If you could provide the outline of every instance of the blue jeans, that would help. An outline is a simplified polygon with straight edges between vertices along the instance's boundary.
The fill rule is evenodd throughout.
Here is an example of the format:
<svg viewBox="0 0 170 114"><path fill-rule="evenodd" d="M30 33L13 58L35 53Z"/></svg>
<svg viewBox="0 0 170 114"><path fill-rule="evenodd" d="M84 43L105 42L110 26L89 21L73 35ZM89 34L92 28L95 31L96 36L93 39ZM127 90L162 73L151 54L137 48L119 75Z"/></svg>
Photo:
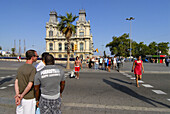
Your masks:
<svg viewBox="0 0 170 114"><path fill-rule="evenodd" d="M100 65L95 63L95 70L97 70L99 66Z"/></svg>

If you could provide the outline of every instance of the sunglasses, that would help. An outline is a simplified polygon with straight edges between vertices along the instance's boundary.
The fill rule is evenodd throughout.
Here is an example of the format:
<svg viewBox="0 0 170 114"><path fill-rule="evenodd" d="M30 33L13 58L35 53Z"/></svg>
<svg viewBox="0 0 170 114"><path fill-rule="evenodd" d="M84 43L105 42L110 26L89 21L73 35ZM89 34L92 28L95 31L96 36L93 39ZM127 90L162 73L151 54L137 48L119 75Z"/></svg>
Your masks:
<svg viewBox="0 0 170 114"><path fill-rule="evenodd" d="M40 56L33 56L38 58Z"/></svg>

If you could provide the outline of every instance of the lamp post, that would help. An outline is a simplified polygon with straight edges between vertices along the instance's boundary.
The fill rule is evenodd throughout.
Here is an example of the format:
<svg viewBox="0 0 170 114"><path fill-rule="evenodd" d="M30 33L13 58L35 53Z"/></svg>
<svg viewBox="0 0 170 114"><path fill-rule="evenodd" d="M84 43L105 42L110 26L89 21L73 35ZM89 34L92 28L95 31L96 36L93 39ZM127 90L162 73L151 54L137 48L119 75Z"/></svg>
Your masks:
<svg viewBox="0 0 170 114"><path fill-rule="evenodd" d="M133 17L129 17L131 18L127 18L125 19L130 21L130 63L131 61L131 26L132 20L136 19Z"/></svg>

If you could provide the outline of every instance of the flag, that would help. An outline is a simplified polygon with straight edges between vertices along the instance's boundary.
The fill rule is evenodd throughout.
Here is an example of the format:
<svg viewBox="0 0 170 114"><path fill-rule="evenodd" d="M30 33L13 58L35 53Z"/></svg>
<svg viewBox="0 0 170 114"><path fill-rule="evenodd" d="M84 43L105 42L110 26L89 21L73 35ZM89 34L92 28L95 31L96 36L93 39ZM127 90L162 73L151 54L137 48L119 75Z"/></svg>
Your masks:
<svg viewBox="0 0 170 114"><path fill-rule="evenodd" d="M97 53L99 53L98 48L95 50Z"/></svg>

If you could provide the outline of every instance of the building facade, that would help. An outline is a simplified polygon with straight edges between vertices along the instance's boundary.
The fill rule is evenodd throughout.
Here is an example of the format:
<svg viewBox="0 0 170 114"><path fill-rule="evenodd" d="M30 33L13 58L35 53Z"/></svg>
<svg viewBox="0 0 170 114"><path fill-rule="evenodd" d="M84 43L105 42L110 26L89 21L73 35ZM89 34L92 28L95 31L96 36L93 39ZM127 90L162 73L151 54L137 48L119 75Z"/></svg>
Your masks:
<svg viewBox="0 0 170 114"><path fill-rule="evenodd" d="M70 39L70 57L73 58L77 56L78 56L84 59L88 56L94 55L93 54L94 50L93 46L93 42L90 25L90 21L87 21L86 18L86 14L85 10L80 10L79 13L79 18L77 22L76 23L76 33L74 34L72 34L72 36ZM67 42L65 36L58 30L57 25L59 23L57 19L57 14L55 11L51 11L53 12L50 12L50 17L49 22L46 23L46 39L45 37L46 43L46 51L53 55L56 58L67 58ZM76 43L77 45L77 50L73 52L71 49Z"/></svg>

